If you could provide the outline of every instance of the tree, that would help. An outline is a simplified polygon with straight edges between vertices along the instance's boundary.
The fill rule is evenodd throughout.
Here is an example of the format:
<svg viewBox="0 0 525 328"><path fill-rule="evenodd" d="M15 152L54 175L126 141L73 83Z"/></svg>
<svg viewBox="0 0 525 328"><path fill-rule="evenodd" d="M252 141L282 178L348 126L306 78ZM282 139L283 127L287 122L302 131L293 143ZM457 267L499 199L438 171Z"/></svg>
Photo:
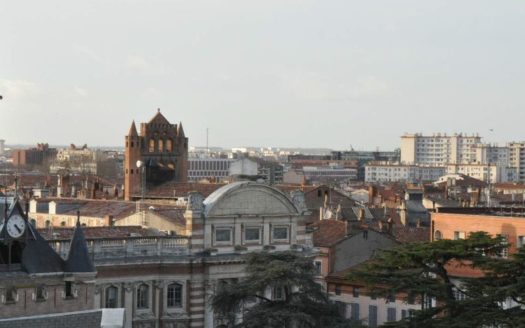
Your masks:
<svg viewBox="0 0 525 328"><path fill-rule="evenodd" d="M398 322L386 323L386 327L480 327L484 326L503 327L522 327L524 311L519 305L525 305L522 301L525 297L525 251L521 250L507 260L498 256L507 245L502 236L492 237L483 232L475 232L464 240L441 240L433 242L406 244L394 249L382 251L369 262L350 274L347 278L353 281L359 281L367 285L372 293L382 296L401 293L407 295L407 298L415 296L421 301L422 307L409 318ZM480 275L475 277L456 279L450 274L450 268L476 270ZM512 298L517 304L506 308L501 305ZM427 299L432 299L436 302L434 307L425 306ZM456 297L461 294L465 297Z"/></svg>
<svg viewBox="0 0 525 328"><path fill-rule="evenodd" d="M246 259L246 265L247 278L228 284L219 284L216 293L212 298L212 306L215 312L225 320L228 327L251 328L285 328L300 327L305 328L358 327L358 324L352 324L341 316L336 306L331 303L319 284L314 281L315 270L311 258L294 252L260 252L247 254ZM243 320L238 320L241 315Z"/></svg>

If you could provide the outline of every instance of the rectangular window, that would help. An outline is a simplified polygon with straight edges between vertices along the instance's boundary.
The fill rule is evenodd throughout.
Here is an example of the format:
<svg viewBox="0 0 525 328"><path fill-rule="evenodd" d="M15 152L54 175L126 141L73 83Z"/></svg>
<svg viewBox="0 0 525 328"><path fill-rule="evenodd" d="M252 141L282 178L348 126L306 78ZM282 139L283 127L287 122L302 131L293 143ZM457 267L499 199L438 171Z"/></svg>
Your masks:
<svg viewBox="0 0 525 328"><path fill-rule="evenodd" d="M314 263L315 271L316 275L321 275L322 273L322 265L321 261L314 261Z"/></svg>
<svg viewBox="0 0 525 328"><path fill-rule="evenodd" d="M68 281L66 281L65 284L65 297L67 298L71 298L73 297L72 286L72 282Z"/></svg>
<svg viewBox="0 0 525 328"><path fill-rule="evenodd" d="M387 321L392 322L392 321L396 321L396 308L388 308L387 311Z"/></svg>
<svg viewBox="0 0 525 328"><path fill-rule="evenodd" d="M344 302L336 301L335 304L340 315L340 316L345 317L346 317L346 304Z"/></svg>
<svg viewBox="0 0 525 328"><path fill-rule="evenodd" d="M215 242L218 243L230 243L232 239L232 229L230 228L217 228L215 231Z"/></svg>
<svg viewBox="0 0 525 328"><path fill-rule="evenodd" d="M273 300L284 300L285 295L284 291L284 287L278 286L277 286L273 288L272 292Z"/></svg>
<svg viewBox="0 0 525 328"><path fill-rule="evenodd" d="M357 298L357 296L358 298L360 293L360 289L361 288L357 287L354 286L352 291L353 297Z"/></svg>
<svg viewBox="0 0 525 328"><path fill-rule="evenodd" d="M360 320L360 307L359 303L352 303L350 304L351 308L351 312L350 317L352 320Z"/></svg>
<svg viewBox="0 0 525 328"><path fill-rule="evenodd" d="M336 286L335 284L335 295L341 295L341 285L337 284Z"/></svg>
<svg viewBox="0 0 525 328"><path fill-rule="evenodd" d="M405 319L407 316L407 310L401 310L401 319Z"/></svg>
<svg viewBox="0 0 525 328"><path fill-rule="evenodd" d="M288 241L288 227L274 227L273 230L272 235L272 239L278 241Z"/></svg>
<svg viewBox="0 0 525 328"><path fill-rule="evenodd" d="M455 231L454 234L454 240L465 239L465 232Z"/></svg>
<svg viewBox="0 0 525 328"><path fill-rule="evenodd" d="M261 240L261 228L257 227L255 228L246 228L245 231L245 241L248 242L260 242Z"/></svg>
<svg viewBox="0 0 525 328"><path fill-rule="evenodd" d="M167 291L167 306L171 308L176 307L182 307L182 285L176 283L168 286Z"/></svg>
<svg viewBox="0 0 525 328"><path fill-rule="evenodd" d="M525 243L525 236L518 236L517 245L518 248L523 247Z"/></svg>
<svg viewBox="0 0 525 328"><path fill-rule="evenodd" d="M371 327L377 327L377 306L373 305L369 305L369 319L368 326Z"/></svg>

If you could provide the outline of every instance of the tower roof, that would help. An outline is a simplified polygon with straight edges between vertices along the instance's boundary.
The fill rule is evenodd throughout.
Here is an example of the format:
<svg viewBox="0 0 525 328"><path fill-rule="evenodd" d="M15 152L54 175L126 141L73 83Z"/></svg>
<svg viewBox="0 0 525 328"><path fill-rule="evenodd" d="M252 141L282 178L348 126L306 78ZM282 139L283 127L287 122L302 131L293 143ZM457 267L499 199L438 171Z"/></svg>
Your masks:
<svg viewBox="0 0 525 328"><path fill-rule="evenodd" d="M88 249L83 230L80 224L80 212L77 212L77 221L70 247L64 270L66 272L76 273L81 272L94 272L96 271L92 262L90 258Z"/></svg>
<svg viewBox="0 0 525 328"><path fill-rule="evenodd" d="M54 251L46 240L40 235L36 229L33 229L31 225L28 225L34 238L29 238L26 242L22 255L22 264L24 269L29 273L40 273L63 272L64 264L64 260Z"/></svg>
<svg viewBox="0 0 525 328"><path fill-rule="evenodd" d="M133 120L130 128L128 134L128 136L138 136L138 133L136 128L135 121Z"/></svg>
<svg viewBox="0 0 525 328"><path fill-rule="evenodd" d="M147 123L149 124L171 124L162 114L160 111L160 107L157 111L156 115Z"/></svg>
<svg viewBox="0 0 525 328"><path fill-rule="evenodd" d="M177 133L177 136L180 137L184 137L185 135L182 124L182 122L179 122Z"/></svg>

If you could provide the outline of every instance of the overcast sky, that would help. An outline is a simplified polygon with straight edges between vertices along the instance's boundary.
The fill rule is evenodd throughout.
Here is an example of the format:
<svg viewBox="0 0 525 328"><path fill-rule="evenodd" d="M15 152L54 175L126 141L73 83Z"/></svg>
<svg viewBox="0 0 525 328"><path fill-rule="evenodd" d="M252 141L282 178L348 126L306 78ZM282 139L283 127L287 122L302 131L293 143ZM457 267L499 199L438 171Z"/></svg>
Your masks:
<svg viewBox="0 0 525 328"><path fill-rule="evenodd" d="M172 123L182 121L191 145L205 145L206 128L210 128L210 146L242 146L240 145L323 147L338 149L392 149L399 146L399 136L406 132L478 132L488 141L525 140L525 1L397 0L372 1L336 0L177 0L25 1L0 0L0 95L0 136L9 144L46 142L57 144L121 145L133 119L139 122L148 121L159 108Z"/></svg>

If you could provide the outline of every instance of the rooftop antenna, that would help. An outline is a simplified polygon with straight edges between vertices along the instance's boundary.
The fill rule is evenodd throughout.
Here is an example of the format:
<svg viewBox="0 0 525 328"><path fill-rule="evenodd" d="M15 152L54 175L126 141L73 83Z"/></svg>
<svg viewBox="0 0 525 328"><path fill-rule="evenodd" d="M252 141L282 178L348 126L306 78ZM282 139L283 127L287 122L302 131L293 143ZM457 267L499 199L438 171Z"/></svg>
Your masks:
<svg viewBox="0 0 525 328"><path fill-rule="evenodd" d="M206 149L208 156L209 154L209 128L206 128Z"/></svg>

